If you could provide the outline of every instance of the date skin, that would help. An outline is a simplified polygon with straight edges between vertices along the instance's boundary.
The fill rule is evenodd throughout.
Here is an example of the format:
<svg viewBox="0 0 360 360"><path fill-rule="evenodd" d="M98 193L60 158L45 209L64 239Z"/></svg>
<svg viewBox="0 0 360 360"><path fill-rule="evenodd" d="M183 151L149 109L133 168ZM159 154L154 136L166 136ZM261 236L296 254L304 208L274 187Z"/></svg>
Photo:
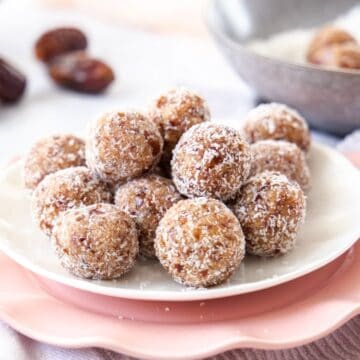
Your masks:
<svg viewBox="0 0 360 360"><path fill-rule="evenodd" d="M50 64L48 70L51 77L57 84L63 87L74 90L79 92L90 93L94 94L103 92L112 82L115 78L113 71L109 66L100 60L91 57L83 52L76 52L70 54L58 57Z"/></svg>
<svg viewBox="0 0 360 360"><path fill-rule="evenodd" d="M0 101L4 103L10 103L18 101L22 96L25 90L26 86L26 79L24 75L10 64L2 58L0 58Z"/></svg>
<svg viewBox="0 0 360 360"><path fill-rule="evenodd" d="M62 28L57 28L44 33L37 41L35 45L35 53L37 58L43 62L48 63L55 59L56 57L75 51L83 50L87 48L88 42L86 37L84 33L80 30L75 28L69 27L60 27Z"/></svg>

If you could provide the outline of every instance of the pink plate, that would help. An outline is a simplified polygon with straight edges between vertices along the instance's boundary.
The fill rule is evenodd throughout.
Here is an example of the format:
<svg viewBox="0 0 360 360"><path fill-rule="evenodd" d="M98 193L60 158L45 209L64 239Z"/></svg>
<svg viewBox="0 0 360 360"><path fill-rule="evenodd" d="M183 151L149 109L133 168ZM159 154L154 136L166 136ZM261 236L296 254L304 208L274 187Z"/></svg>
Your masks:
<svg viewBox="0 0 360 360"><path fill-rule="evenodd" d="M160 359L201 358L227 350L242 347L250 347L272 349L297 346L317 339L332 331L352 317L360 313L360 288L357 283L360 276L360 242L340 258L313 273L282 285L261 291L229 298L211 300L204 302L159 302L127 300L90 293L65 286L42 278L38 278L3 255L0 255L0 317L22 333L41 341L67 347L81 347L94 346L106 348L141 358Z"/></svg>

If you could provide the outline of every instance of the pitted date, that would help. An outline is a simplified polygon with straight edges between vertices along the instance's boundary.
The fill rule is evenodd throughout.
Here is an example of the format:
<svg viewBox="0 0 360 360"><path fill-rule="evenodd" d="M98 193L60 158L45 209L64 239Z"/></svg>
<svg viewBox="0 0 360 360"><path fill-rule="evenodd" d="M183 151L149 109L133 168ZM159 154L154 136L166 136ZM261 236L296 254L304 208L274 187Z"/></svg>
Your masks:
<svg viewBox="0 0 360 360"><path fill-rule="evenodd" d="M70 54L58 57L49 66L49 73L52 78L58 85L81 92L90 93L99 93L105 90L115 78L112 69L105 63L89 56L83 52L76 52Z"/></svg>
<svg viewBox="0 0 360 360"><path fill-rule="evenodd" d="M24 92L26 85L26 80L25 76L6 61L0 57L0 101L7 103L14 102L20 99Z"/></svg>
<svg viewBox="0 0 360 360"><path fill-rule="evenodd" d="M35 53L37 58L42 61L47 63L53 60L58 56L66 54L73 51L83 50L87 48L87 39L84 33L80 30L75 28L70 28L63 27L61 28L53 29L43 34L37 41L35 45Z"/></svg>

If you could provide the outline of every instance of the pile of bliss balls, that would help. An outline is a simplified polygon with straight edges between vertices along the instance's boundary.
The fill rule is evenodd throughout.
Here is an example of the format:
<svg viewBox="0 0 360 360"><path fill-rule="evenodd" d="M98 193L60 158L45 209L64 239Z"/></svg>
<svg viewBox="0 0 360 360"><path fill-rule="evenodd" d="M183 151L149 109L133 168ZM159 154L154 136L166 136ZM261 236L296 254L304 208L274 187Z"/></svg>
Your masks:
<svg viewBox="0 0 360 360"><path fill-rule="evenodd" d="M209 109L204 99L192 91L183 88L172 90L161 96L145 111L109 112L89 124L86 141L71 135L57 135L43 139L34 144L26 158L24 173L25 186L32 191L32 210L35 221L43 232L50 237L52 245L62 265L74 275L91 279L117 279L132 269L138 256L150 259L158 259L175 281L193 287L208 287L222 283L238 268L246 253L269 258L284 254L294 247L298 230L305 217L306 201L304 193L309 189L310 175L305 158L310 146L310 134L305 120L295 111L284 105L275 103L258 106L248 114L241 131L211 122Z"/></svg>

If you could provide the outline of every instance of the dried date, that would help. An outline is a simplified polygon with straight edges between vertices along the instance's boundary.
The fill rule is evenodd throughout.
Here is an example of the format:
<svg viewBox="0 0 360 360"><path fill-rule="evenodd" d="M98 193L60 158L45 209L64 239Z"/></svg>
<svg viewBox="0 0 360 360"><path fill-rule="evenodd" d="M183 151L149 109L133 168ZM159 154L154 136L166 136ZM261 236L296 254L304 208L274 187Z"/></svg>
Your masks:
<svg viewBox="0 0 360 360"><path fill-rule="evenodd" d="M314 53L313 59L315 64L327 66L332 67L336 67L352 69L360 69L360 46L355 44L345 43L347 44L342 44L325 47L320 49Z"/></svg>
<svg viewBox="0 0 360 360"><path fill-rule="evenodd" d="M42 61L47 63L51 61L58 56L74 51L82 50L86 49L88 44L87 39L84 33L78 29L74 28L68 28L64 27L48 31L41 36L37 41L35 45L35 53L37 58Z"/></svg>
<svg viewBox="0 0 360 360"><path fill-rule="evenodd" d="M101 61L93 58L82 52L78 52L58 57L49 66L49 73L52 78L58 85L81 92L90 93L99 93L105 90L115 78L112 70L108 65Z"/></svg>
<svg viewBox="0 0 360 360"><path fill-rule="evenodd" d="M24 92L26 85L26 79L24 75L7 62L4 59L0 58L0 101L5 102L14 102L20 99Z"/></svg>

